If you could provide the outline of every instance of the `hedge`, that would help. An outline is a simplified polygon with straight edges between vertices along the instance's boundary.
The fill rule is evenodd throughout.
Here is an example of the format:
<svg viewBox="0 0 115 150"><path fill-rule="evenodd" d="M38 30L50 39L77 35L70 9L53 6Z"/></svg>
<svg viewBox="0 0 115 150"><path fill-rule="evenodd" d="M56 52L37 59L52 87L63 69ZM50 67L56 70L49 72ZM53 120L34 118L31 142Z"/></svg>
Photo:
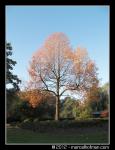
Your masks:
<svg viewBox="0 0 115 150"><path fill-rule="evenodd" d="M108 119L97 119L81 120L71 120L55 121L48 120L46 121L40 121L36 119L32 121L28 119L24 121L18 125L20 128L27 129L35 131L44 131L49 130L62 128L61 129L77 128L87 127L98 126L103 126L103 124L108 123Z"/></svg>

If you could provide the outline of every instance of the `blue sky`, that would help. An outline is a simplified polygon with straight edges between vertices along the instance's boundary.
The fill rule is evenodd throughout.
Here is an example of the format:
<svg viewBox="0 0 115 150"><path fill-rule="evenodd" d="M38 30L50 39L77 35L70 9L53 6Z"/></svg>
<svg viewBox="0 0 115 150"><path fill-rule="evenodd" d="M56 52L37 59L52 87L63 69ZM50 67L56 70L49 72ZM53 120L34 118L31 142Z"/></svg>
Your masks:
<svg viewBox="0 0 115 150"><path fill-rule="evenodd" d="M98 69L99 76L98 76L101 80L100 84L104 84L104 83L109 81L109 6L6 6L6 40L12 44L13 50L13 54L12 58L17 61L17 63L13 72L18 75L21 80L28 81L29 77L27 70L32 55L43 43L46 38L51 34L55 32L64 32L68 37L73 48L79 47L80 46L86 48L88 52L90 57L94 60L99 70Z"/></svg>

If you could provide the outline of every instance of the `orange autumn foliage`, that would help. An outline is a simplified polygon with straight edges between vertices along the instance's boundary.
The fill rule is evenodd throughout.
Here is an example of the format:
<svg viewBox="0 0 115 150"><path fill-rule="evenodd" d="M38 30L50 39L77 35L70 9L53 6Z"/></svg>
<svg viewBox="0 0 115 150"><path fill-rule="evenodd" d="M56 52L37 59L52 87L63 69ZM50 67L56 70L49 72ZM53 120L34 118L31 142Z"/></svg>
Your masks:
<svg viewBox="0 0 115 150"><path fill-rule="evenodd" d="M85 97L87 102L88 101L90 103L94 102L98 102L100 98L99 92L99 88L97 84L95 84L95 86L94 84L86 94Z"/></svg>
<svg viewBox="0 0 115 150"><path fill-rule="evenodd" d="M32 107L36 107L38 105L42 102L42 93L41 95L40 91L36 90L30 90L28 91L20 92L20 97L24 100L28 101L32 106Z"/></svg>
<svg viewBox="0 0 115 150"><path fill-rule="evenodd" d="M68 85L68 87L71 91L72 90L80 92L85 92L89 91L92 87L93 86L96 84L98 85L97 70L97 68L95 64L89 57L86 49L81 48L77 48L73 53L73 58L72 56L73 64L73 65L71 69L71 73L72 77Z"/></svg>
<svg viewBox="0 0 115 150"><path fill-rule="evenodd" d="M50 93L46 92L42 92L36 89L31 89L33 90L23 91L25 92L20 92L19 96L24 100L29 102L32 107L34 108L42 103L46 101L50 104L51 103L52 105L52 99L55 103L54 99L55 99L53 95Z"/></svg>
<svg viewBox="0 0 115 150"><path fill-rule="evenodd" d="M56 32L49 36L45 41L41 48L34 53L32 58L30 64L28 71L31 79L30 81L31 85L30 88L36 89L40 89L42 91L47 91L55 95L56 99L56 120L58 120L59 116L59 105L60 97L67 91L73 91L84 92L90 89L93 85L93 84L98 83L97 74L97 69L94 62L90 59L86 50L81 48L76 48L78 49L74 51L70 45L70 43L67 37L64 33L60 32ZM41 96L40 95L39 99L41 100Z"/></svg>

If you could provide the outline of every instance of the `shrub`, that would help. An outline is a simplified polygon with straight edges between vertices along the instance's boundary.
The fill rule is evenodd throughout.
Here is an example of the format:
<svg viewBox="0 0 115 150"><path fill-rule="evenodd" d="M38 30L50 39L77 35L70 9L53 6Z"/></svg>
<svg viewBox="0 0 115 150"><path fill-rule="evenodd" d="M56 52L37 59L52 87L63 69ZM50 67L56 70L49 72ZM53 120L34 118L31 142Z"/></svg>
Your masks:
<svg viewBox="0 0 115 150"><path fill-rule="evenodd" d="M79 116L79 118L86 119L87 118L91 118L92 117L91 113L91 109L89 108L90 109L86 108L83 110L82 110Z"/></svg>

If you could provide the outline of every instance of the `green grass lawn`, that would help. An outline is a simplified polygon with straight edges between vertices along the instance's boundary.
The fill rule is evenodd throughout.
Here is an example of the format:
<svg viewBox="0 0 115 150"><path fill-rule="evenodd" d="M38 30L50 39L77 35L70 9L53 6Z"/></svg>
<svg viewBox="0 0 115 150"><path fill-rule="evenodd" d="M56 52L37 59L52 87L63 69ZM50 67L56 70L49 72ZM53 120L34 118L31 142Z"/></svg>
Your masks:
<svg viewBox="0 0 115 150"><path fill-rule="evenodd" d="M69 129L64 130L60 129L50 132L52 131L42 132L43 133L38 132L34 132L32 131L19 128L16 128L12 127L7 129L7 143L41 143L68 143L88 143L108 143L108 131L100 127L81 128L77 129Z"/></svg>

